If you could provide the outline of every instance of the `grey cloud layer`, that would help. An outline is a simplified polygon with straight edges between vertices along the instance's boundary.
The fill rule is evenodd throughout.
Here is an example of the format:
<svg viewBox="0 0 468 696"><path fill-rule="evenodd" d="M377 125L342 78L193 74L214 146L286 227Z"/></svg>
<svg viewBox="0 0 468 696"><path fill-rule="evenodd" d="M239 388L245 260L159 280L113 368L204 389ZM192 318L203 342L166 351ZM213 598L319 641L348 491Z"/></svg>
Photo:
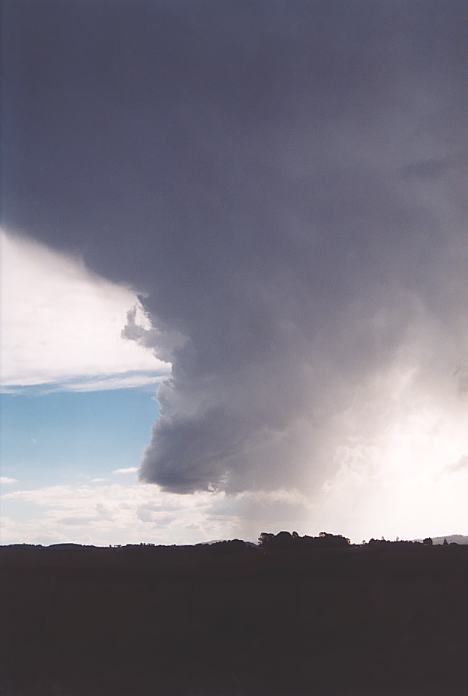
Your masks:
<svg viewBox="0 0 468 696"><path fill-rule="evenodd" d="M467 47L466 7L464 2L343 2L127 2L43 2L6 2L5 75L5 158L4 217L7 225L59 247L79 251L94 270L138 289L156 330L139 333L131 316L126 335L153 345L159 356L173 362L173 378L160 389L161 415L144 459L141 476L174 491L214 488L234 490L312 485L336 462L336 449L357 437L366 442L393 413L382 383L399 367L416 370L417 393L447 394L458 388L453 372L466 362L468 340L465 313L467 290L466 179L468 158L465 141Z"/></svg>

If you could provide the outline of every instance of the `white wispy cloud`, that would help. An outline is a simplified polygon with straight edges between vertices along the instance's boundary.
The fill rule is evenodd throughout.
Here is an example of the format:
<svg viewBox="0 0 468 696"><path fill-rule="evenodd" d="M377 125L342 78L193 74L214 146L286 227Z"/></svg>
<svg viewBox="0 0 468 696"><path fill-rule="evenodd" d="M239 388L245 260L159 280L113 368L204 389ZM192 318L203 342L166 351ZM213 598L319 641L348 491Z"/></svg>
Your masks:
<svg viewBox="0 0 468 696"><path fill-rule="evenodd" d="M129 289L104 280L90 273L79 259L63 255L28 239L0 230L1 260L0 304L2 329L1 354L1 380L4 391L14 391L18 388L38 385L59 386L71 391L94 391L108 389L133 388L155 383L169 374L170 365L157 359L151 350L122 336L128 310L139 302L135 293Z"/></svg>
<svg viewBox="0 0 468 696"><path fill-rule="evenodd" d="M124 475L133 474L137 472L138 471L138 467L129 467L125 468L119 468L115 469L112 473L116 475Z"/></svg>
<svg viewBox="0 0 468 696"><path fill-rule="evenodd" d="M166 378L168 373L165 369L161 374L144 374L116 375L103 378L98 378L77 382L63 383L62 388L67 391L86 392L111 390L122 389L137 388L158 383L162 381Z"/></svg>
<svg viewBox="0 0 468 696"><path fill-rule="evenodd" d="M0 485L10 485L14 484L18 482L16 478L5 476L0 476Z"/></svg>

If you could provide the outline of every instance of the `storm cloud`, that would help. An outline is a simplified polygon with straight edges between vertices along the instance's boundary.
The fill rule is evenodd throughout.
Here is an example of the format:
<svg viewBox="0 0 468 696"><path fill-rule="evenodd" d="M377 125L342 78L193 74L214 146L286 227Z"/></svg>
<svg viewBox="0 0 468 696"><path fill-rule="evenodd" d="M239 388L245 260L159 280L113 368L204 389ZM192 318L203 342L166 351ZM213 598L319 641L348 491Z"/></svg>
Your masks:
<svg viewBox="0 0 468 696"><path fill-rule="evenodd" d="M7 228L80 255L92 270L137 290L153 329L138 328L131 313L124 335L153 347L157 356L172 363L172 377L159 390L161 413L142 463L140 478L177 492L220 489L231 491L300 488L311 490L342 463L343 452L371 449L378 434L410 404L436 402L467 409L460 381L468 362L466 187L467 39L466 2L423 0L229 1L75 2L6 0L4 12L4 223Z"/></svg>

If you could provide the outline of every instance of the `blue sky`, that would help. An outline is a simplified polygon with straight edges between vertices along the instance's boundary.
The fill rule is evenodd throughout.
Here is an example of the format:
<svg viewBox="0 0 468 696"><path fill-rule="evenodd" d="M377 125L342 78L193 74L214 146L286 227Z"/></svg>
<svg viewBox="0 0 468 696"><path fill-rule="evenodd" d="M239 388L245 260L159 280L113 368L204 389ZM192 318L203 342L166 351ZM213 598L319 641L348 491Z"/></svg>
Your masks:
<svg viewBox="0 0 468 696"><path fill-rule="evenodd" d="M137 467L150 436L152 426L158 414L158 405L153 388L110 390L99 392L62 392L42 393L41 388L31 389L21 394L2 394L1 399L2 416L1 420L2 430L1 457L3 474L16 479L27 486L74 482L88 478L109 477L115 469Z"/></svg>

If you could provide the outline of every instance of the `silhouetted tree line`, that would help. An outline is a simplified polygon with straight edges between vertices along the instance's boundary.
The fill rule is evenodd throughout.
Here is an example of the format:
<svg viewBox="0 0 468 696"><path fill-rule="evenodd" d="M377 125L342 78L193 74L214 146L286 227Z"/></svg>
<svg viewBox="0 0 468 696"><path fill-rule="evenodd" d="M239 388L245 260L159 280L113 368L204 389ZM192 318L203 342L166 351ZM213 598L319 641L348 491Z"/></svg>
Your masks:
<svg viewBox="0 0 468 696"><path fill-rule="evenodd" d="M315 538L282 531L278 534L261 533L258 546L238 539L191 546L132 545L104 548L65 544L48 547L21 545L0 547L0 595L2 602L0 641L0 696L267 696L460 696L466 694L466 665L468 658L468 546L379 540L353 546L344 536L324 533Z"/></svg>

